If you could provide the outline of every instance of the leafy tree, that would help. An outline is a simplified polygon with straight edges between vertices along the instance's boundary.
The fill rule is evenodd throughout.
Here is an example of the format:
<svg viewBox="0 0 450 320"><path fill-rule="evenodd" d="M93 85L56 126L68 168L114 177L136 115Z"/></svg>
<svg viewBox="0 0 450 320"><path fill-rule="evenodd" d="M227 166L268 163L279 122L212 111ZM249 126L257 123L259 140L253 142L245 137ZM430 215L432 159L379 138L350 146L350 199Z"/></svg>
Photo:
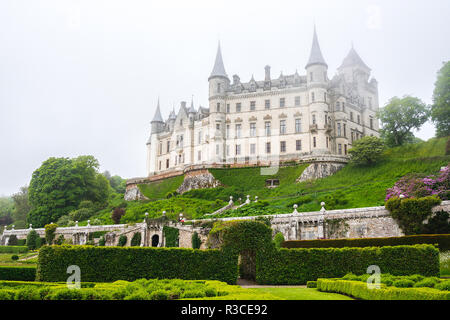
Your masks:
<svg viewBox="0 0 450 320"><path fill-rule="evenodd" d="M50 245L53 244L54 238L55 240L56 230L58 226L58 225L54 223L49 224L45 225L45 237L46 243Z"/></svg>
<svg viewBox="0 0 450 320"><path fill-rule="evenodd" d="M103 176L108 180L111 187L114 191L118 193L123 194L125 193L126 185L126 180L117 175L111 176L111 175L108 170L103 173Z"/></svg>
<svg viewBox="0 0 450 320"><path fill-rule="evenodd" d="M13 194L12 198L14 202L14 210L12 215L13 219L17 226L17 221L22 221L26 222L27 220L27 216L31 209L31 208L28 197L28 186L25 186L21 187L19 192Z"/></svg>
<svg viewBox="0 0 450 320"><path fill-rule="evenodd" d="M118 207L114 209L112 214L111 217L114 223L115 224L119 224L122 217L125 213L125 209Z"/></svg>
<svg viewBox="0 0 450 320"><path fill-rule="evenodd" d="M366 136L354 142L353 143L352 147L349 151L350 156L353 163L365 165L371 165L375 163L381 159L383 153L384 147L384 143L380 138L372 136Z"/></svg>
<svg viewBox="0 0 450 320"><path fill-rule="evenodd" d="M28 233L27 237L26 244L29 249L30 250L34 250L38 248L39 236L37 232L33 229Z"/></svg>
<svg viewBox="0 0 450 320"><path fill-rule="evenodd" d="M435 83L435 88L433 94L433 104L431 107L431 120L435 123L436 127L436 136L439 137L450 136L450 61L447 61L438 72L437 80Z"/></svg>
<svg viewBox="0 0 450 320"><path fill-rule="evenodd" d="M403 144L412 142L414 138L412 131L414 129L418 129L429 119L430 111L429 107L418 98L409 96L404 96L403 98L393 97L385 107L378 111L377 115L382 124L381 134L387 145L391 147L403 145Z"/></svg>
<svg viewBox="0 0 450 320"><path fill-rule="evenodd" d="M56 221L62 216L77 209L81 201L85 200L89 200L102 207L106 204L110 190L109 184L106 178L97 172L99 165L97 160L91 156L81 156L73 159L65 158L50 158L42 163L40 168L34 171L31 180L29 190L29 200L32 208L28 216L28 222L33 224L34 227L40 227L52 221Z"/></svg>
<svg viewBox="0 0 450 320"><path fill-rule="evenodd" d="M12 217L14 208L14 203L12 199L8 197L0 197L0 225L4 225L5 226L10 224L14 221Z"/></svg>

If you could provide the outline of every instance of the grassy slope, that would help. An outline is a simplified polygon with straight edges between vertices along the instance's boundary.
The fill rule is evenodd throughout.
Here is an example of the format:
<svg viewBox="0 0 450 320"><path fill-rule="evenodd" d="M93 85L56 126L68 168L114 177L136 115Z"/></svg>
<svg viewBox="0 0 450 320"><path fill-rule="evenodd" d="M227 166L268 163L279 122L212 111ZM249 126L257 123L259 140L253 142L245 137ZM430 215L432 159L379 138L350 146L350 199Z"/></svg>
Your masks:
<svg viewBox="0 0 450 320"><path fill-rule="evenodd" d="M316 289L308 288L297 288L289 287L291 288L277 287L262 287L253 289L263 293L267 293L282 299L291 300L353 300L352 298L344 295L333 293L321 292Z"/></svg>
<svg viewBox="0 0 450 320"><path fill-rule="evenodd" d="M167 193L176 191L177 189L182 183L184 179L184 175L174 177L163 180L151 182L152 183L138 185L141 192L148 198L152 200L162 199L166 197Z"/></svg>

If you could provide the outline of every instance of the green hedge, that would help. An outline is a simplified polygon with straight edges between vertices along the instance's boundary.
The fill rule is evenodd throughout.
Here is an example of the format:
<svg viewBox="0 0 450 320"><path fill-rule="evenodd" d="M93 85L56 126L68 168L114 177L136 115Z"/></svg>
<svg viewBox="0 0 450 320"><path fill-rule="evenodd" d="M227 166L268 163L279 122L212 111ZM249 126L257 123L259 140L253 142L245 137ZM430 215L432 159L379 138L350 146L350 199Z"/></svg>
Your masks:
<svg viewBox="0 0 450 320"><path fill-rule="evenodd" d="M238 271L237 262L237 255L217 250L199 250L179 248L124 247L64 246L48 246L41 248L39 252L37 277L38 281L46 281L51 282L66 281L68 275L66 271L68 266L73 265L79 266L81 270L81 281L110 282L118 280L132 281L138 279L145 278L201 280L218 280L233 284L236 283Z"/></svg>
<svg viewBox="0 0 450 320"><path fill-rule="evenodd" d="M385 246L408 245L423 244L437 244L441 251L446 251L450 250L450 234L431 234L429 235L414 235L398 237L369 238L347 239L333 239L311 240L296 240L286 241L282 243L282 247L287 248L324 248L333 247L337 248L348 247L365 247L374 246L378 247Z"/></svg>
<svg viewBox="0 0 450 320"><path fill-rule="evenodd" d="M305 284L309 281L313 281L319 278L332 278L341 277L350 272L357 274L365 274L369 265L378 265L383 273L389 273L393 275L405 275L418 274L426 276L439 276L439 251L432 245L423 245L386 247L348 248L314 248L267 250L265 254L257 256L256 275L256 281L260 284Z"/></svg>
<svg viewBox="0 0 450 320"><path fill-rule="evenodd" d="M26 266L27 267L19 266L0 266L0 280L4 280L27 281L34 281L36 277L36 267L32 267Z"/></svg>
<svg viewBox="0 0 450 320"><path fill-rule="evenodd" d="M442 291L431 288L401 288L387 287L381 283L381 289L369 289L366 283L358 281L353 281L334 279L317 279L317 287L319 291L339 293L351 296L359 299L370 300L450 300L450 291Z"/></svg>
<svg viewBox="0 0 450 320"><path fill-rule="evenodd" d="M28 248L27 246L0 246L0 253L27 253L29 249Z"/></svg>

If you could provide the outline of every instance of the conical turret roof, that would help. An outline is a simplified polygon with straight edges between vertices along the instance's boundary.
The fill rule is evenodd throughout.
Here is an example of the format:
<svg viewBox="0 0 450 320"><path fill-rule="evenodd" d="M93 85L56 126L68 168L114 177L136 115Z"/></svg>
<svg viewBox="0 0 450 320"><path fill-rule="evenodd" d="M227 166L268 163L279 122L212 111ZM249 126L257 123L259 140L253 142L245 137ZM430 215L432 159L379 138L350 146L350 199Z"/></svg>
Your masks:
<svg viewBox="0 0 450 320"><path fill-rule="evenodd" d="M213 77L220 76L228 78L228 77L225 70L221 52L221 48L220 43L219 41L216 57L215 62L213 69L209 78Z"/></svg>
<svg viewBox="0 0 450 320"><path fill-rule="evenodd" d="M160 108L159 97L158 100L157 106L153 120L150 122L164 122L162 117L161 115Z"/></svg>
<svg viewBox="0 0 450 320"><path fill-rule="evenodd" d="M314 25L314 30L312 46L310 55L309 60L305 68L307 68L311 65L316 64L320 64L324 65L328 67L323 57L319 44L315 26Z"/></svg>
<svg viewBox="0 0 450 320"><path fill-rule="evenodd" d="M347 55L344 59L339 69L346 67L352 66L356 66L357 65L369 70L371 69L364 63L364 62L361 58L356 51L353 46L352 47Z"/></svg>
<svg viewBox="0 0 450 320"><path fill-rule="evenodd" d="M191 105L189 109L188 110L189 113L196 113L196 111L194 107L193 98L191 101Z"/></svg>

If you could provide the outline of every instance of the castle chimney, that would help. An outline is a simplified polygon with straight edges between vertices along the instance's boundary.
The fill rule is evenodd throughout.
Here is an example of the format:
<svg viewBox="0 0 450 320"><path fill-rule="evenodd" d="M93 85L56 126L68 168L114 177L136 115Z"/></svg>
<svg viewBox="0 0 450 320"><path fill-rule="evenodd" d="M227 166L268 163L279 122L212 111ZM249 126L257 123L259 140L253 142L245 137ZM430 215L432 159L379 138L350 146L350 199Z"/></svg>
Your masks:
<svg viewBox="0 0 450 320"><path fill-rule="evenodd" d="M265 81L269 81L271 80L270 75L270 67L271 66L267 65L265 67Z"/></svg>

